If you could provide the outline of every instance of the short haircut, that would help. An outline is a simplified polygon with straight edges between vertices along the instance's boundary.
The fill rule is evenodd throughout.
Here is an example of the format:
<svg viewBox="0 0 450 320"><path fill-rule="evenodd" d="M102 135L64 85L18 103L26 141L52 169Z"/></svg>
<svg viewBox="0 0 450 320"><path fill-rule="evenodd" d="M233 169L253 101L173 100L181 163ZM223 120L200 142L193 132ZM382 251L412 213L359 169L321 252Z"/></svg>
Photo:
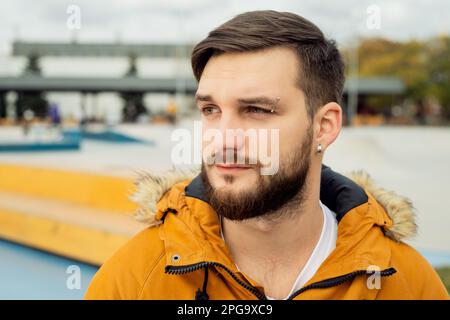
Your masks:
<svg viewBox="0 0 450 320"><path fill-rule="evenodd" d="M299 68L298 86L305 93L306 104L308 115L312 118L318 109L329 102L341 103L344 83L344 65L343 60L334 40L326 39L321 30L314 24L301 16L288 12L279 12L271 10L253 11L240 14L211 31L208 36L194 47L191 58L192 70L198 82L207 63L212 56L228 53L254 52L276 47L285 47L294 50L298 58L300 69Z"/></svg>

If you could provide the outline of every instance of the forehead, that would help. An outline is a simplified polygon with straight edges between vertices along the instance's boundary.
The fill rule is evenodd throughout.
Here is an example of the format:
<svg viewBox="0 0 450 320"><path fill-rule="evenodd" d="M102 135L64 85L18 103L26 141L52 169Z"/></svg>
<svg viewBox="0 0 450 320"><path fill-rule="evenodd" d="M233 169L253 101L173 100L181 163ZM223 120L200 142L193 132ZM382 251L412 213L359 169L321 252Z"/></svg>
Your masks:
<svg viewBox="0 0 450 320"><path fill-rule="evenodd" d="M207 63L200 79L198 92L207 92L216 95L249 95L263 93L280 94L290 89L296 88L299 71L299 64L296 54L290 48L281 48L277 47L255 52L235 53L227 53L212 57Z"/></svg>

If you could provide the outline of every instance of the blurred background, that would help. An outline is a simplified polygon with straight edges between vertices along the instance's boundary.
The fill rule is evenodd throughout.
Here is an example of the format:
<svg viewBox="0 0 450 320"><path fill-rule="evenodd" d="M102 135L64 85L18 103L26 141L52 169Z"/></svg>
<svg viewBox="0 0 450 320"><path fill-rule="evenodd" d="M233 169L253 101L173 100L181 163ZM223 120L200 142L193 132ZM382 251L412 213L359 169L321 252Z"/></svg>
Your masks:
<svg viewBox="0 0 450 320"><path fill-rule="evenodd" d="M121 1L3 0L0 5L0 299L80 299L99 266L121 245L145 226L132 220L135 206L128 198L138 171L162 172L172 167L171 154L174 143L169 137L176 128L192 129L193 120L200 119L193 98L197 85L190 68L190 51L211 30L239 13L252 10L269 9L294 12L316 23L328 37L336 39L345 57L347 69L343 109L345 126L339 138L325 153L325 163L341 173L362 169L368 172L378 185L408 197L414 202L419 226L419 235L409 242L429 260L450 288L450 213L444 201L450 194L450 24L448 17L450 2L442 0L377 1L283 1L181 0L149 1L139 0Z"/></svg>

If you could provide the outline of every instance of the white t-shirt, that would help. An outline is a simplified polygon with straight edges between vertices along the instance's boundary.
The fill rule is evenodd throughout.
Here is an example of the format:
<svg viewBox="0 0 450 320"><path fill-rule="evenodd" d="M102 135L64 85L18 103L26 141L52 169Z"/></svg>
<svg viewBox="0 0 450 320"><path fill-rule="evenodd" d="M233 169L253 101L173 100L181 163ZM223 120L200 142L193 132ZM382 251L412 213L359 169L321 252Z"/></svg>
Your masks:
<svg viewBox="0 0 450 320"><path fill-rule="evenodd" d="M322 229L320 237L308 260L302 270L300 270L297 278L289 294L283 299L285 300L296 291L300 289L312 278L323 262L336 247L337 235L337 225L336 214L321 202L320 203L324 217ZM224 239L222 229L221 227L221 233L222 239ZM276 300L268 296L267 299L272 300ZM236 266L239 270L237 264Z"/></svg>

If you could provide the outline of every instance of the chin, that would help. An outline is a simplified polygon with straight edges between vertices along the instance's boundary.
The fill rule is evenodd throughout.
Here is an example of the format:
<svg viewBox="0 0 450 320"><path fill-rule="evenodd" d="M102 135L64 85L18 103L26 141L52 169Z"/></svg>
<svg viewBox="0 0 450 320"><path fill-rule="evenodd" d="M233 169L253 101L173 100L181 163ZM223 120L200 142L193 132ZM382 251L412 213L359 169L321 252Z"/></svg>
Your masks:
<svg viewBox="0 0 450 320"><path fill-rule="evenodd" d="M234 193L250 191L255 188L253 187L259 183L258 178L257 172L253 169L242 172L237 172L224 173L213 167L209 170L208 175L211 185L217 190L226 191L230 191Z"/></svg>

